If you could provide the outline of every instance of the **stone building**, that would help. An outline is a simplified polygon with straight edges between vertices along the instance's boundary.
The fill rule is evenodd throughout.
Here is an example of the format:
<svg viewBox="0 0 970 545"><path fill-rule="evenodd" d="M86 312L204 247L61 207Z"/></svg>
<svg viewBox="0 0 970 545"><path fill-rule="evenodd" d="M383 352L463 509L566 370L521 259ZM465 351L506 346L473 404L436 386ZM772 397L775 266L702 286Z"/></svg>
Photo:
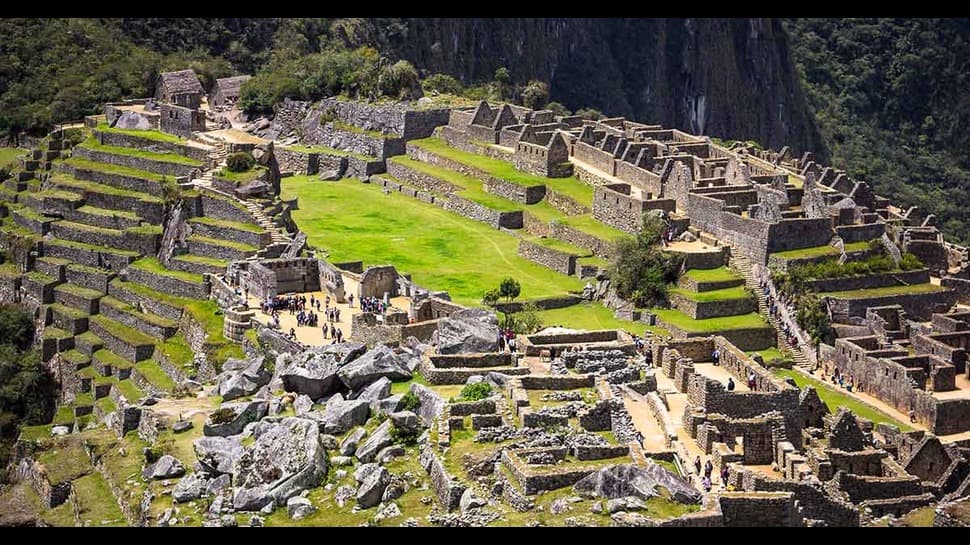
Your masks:
<svg viewBox="0 0 970 545"><path fill-rule="evenodd" d="M216 108L233 106L240 96L241 85L252 77L248 75L242 75L224 78L220 78L216 80L209 94L209 103L211 107Z"/></svg>
<svg viewBox="0 0 970 545"><path fill-rule="evenodd" d="M155 98L160 102L191 109L199 109L204 90L195 72L189 69L161 73L155 89Z"/></svg>

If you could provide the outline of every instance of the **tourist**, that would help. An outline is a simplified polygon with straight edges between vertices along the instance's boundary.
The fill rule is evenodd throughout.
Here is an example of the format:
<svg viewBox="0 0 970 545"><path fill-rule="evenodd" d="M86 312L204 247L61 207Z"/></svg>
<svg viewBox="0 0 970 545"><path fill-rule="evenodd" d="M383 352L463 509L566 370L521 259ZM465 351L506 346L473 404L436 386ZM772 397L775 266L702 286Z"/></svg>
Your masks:
<svg viewBox="0 0 970 545"><path fill-rule="evenodd" d="M721 474L722 484L726 487L728 482L729 476L729 471L727 466L726 464L722 466Z"/></svg>
<svg viewBox="0 0 970 545"><path fill-rule="evenodd" d="M322 327L323 337L324 340L328 339L328 328L326 324L325 323Z"/></svg>
<svg viewBox="0 0 970 545"><path fill-rule="evenodd" d="M754 391L755 391L756 387L756 377L753 371L750 371L748 375L747 384L749 390Z"/></svg>
<svg viewBox="0 0 970 545"><path fill-rule="evenodd" d="M854 383L851 375L849 375L849 376L846 387L847 391L851 393L853 390Z"/></svg>
<svg viewBox="0 0 970 545"><path fill-rule="evenodd" d="M714 348L714 349L711 355L712 361L715 366L719 366L719 352L717 348Z"/></svg>
<svg viewBox="0 0 970 545"><path fill-rule="evenodd" d="M713 465L710 459L708 459L705 464L704 469L704 476L709 479L712 473L713 469Z"/></svg>
<svg viewBox="0 0 970 545"><path fill-rule="evenodd" d="M295 339L296 337L296 333L295 328L291 327L290 329L289 336L291 339Z"/></svg>
<svg viewBox="0 0 970 545"><path fill-rule="evenodd" d="M702 466L701 458L699 455L695 458L694 462L695 470L698 475L699 473L700 475Z"/></svg>
<svg viewBox="0 0 970 545"><path fill-rule="evenodd" d="M702 480L702 484L705 491L706 492L710 492L712 487L712 483L709 475L705 475Z"/></svg>
<svg viewBox="0 0 970 545"><path fill-rule="evenodd" d="M347 299L348 299L348 306L351 308L353 308L353 302L354 298L353 294L350 294Z"/></svg>
<svg viewBox="0 0 970 545"><path fill-rule="evenodd" d="M343 335L342 330L338 329L337 330L337 336L338 342L343 342Z"/></svg>
<svg viewBox="0 0 970 545"><path fill-rule="evenodd" d="M909 417L911 423L916 423L916 414L914 410L910 409L908 413Z"/></svg>
<svg viewBox="0 0 970 545"><path fill-rule="evenodd" d="M735 384L733 380L734 379L730 377L728 378L727 387L727 391L733 391L735 388Z"/></svg>
<svg viewBox="0 0 970 545"><path fill-rule="evenodd" d="M339 308L335 307L335 318L338 323L340 322L340 312Z"/></svg>
<svg viewBox="0 0 970 545"><path fill-rule="evenodd" d="M336 340L337 338L337 330L331 322L330 329L331 338L332 338Z"/></svg>

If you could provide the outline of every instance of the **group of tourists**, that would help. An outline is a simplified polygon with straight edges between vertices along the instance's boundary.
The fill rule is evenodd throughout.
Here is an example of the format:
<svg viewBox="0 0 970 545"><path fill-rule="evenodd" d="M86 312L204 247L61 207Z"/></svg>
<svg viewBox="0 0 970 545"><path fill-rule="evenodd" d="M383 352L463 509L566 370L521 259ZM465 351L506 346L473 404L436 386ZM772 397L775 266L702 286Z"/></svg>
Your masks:
<svg viewBox="0 0 970 545"><path fill-rule="evenodd" d="M698 475L702 475L702 479L701 482L705 492L710 492L713 484L712 482L713 464L709 458L703 465L699 454L694 461L695 470ZM720 477L725 488L728 485L729 473L726 463L721 468Z"/></svg>
<svg viewBox="0 0 970 545"><path fill-rule="evenodd" d="M500 330L498 338L499 346L500 351L504 352L515 353L517 349L516 345L515 332L510 328L506 328L504 331Z"/></svg>
<svg viewBox="0 0 970 545"><path fill-rule="evenodd" d="M847 375L841 372L838 367L835 367L830 378L831 382L846 390L851 393L855 387L855 383L852 375Z"/></svg>
<svg viewBox="0 0 970 545"><path fill-rule="evenodd" d="M780 319L779 303L786 306L790 315L794 310L788 301L780 301L771 294L770 286L767 280L763 279L761 282L761 287L765 294L765 302L771 316ZM794 346L798 346L798 340L791 328L789 324L786 320L781 320L785 323L783 330L789 345Z"/></svg>
<svg viewBox="0 0 970 545"><path fill-rule="evenodd" d="M362 312L374 313L383 315L386 309L384 301L376 297L372 296L370 297L366 297L360 300L360 307ZM351 307L352 305L352 298L351 300Z"/></svg>

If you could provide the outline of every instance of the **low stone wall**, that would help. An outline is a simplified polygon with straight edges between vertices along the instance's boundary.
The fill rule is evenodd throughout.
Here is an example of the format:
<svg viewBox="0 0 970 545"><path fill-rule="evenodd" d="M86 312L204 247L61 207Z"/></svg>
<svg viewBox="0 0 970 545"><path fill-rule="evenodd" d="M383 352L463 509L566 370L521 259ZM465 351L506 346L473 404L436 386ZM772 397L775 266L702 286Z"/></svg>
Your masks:
<svg viewBox="0 0 970 545"><path fill-rule="evenodd" d="M536 236L551 236L551 229L549 223L540 219L527 211L523 211L523 228L529 235Z"/></svg>
<svg viewBox="0 0 970 545"><path fill-rule="evenodd" d="M88 213L80 210L71 210L62 214L65 220L111 229L124 229L132 227L137 227L141 223L139 219L131 218L118 215L108 215Z"/></svg>
<svg viewBox="0 0 970 545"><path fill-rule="evenodd" d="M370 347L380 344L387 343L393 344L402 342L402 326L398 325L386 325L382 323L372 322L364 319L362 314L354 315L351 321L351 329L350 338L356 341L361 342Z"/></svg>
<svg viewBox="0 0 970 545"><path fill-rule="evenodd" d="M930 282L930 273L928 268L916 270L891 273L879 273L860 276L803 281L804 289L819 292L845 291L876 288L900 285L922 284Z"/></svg>
<svg viewBox="0 0 970 545"><path fill-rule="evenodd" d="M151 313L173 320L180 320L182 313L181 308L153 298L143 296L127 288L125 283L116 281L109 284L108 289L108 294L132 305L138 308L142 308Z"/></svg>
<svg viewBox="0 0 970 545"><path fill-rule="evenodd" d="M444 203L444 209L461 215L473 220L483 222L488 224L494 228L518 229L522 228L522 211L515 211L503 212L494 210L464 198L453 194L448 196L448 200Z"/></svg>
<svg viewBox="0 0 970 545"><path fill-rule="evenodd" d="M430 446L423 446L419 456L419 462L429 475L431 483L439 504L443 509L450 512L458 508L462 494L466 491L466 486L448 473L444 465L434 452Z"/></svg>
<svg viewBox="0 0 970 545"><path fill-rule="evenodd" d="M24 458L19 463L16 470L18 480L26 480L40 497L41 501L46 508L53 508L62 504L67 500L72 491L72 486L70 481L52 484L48 479L47 474L42 465L30 458Z"/></svg>
<svg viewBox="0 0 970 545"><path fill-rule="evenodd" d="M464 384L470 376L482 375L490 371L497 371L507 375L515 376L526 375L530 372L529 367L506 367L502 366L489 368L490 367L452 367L440 369L436 367L428 361L423 361L420 365L422 374L429 384L443 385L444 384Z"/></svg>
<svg viewBox="0 0 970 545"><path fill-rule="evenodd" d="M541 471L530 467L521 460L520 453L544 451L549 449L522 449L514 452L511 448L502 451L502 462L518 483L519 488L527 495L533 495L545 491L557 490L574 484L594 471L594 469L581 467L572 469L557 466L552 470Z"/></svg>
<svg viewBox="0 0 970 545"><path fill-rule="evenodd" d="M96 321L92 320L89 324L91 330L102 339L105 345L110 351L127 360L134 362L142 361L151 357L154 351L154 344L131 344L122 338L113 335ZM133 372L132 377L137 373Z"/></svg>
<svg viewBox="0 0 970 545"><path fill-rule="evenodd" d="M626 456L630 455L630 447L626 445L598 446L584 445L578 445L572 448L574 456L578 459L584 461L591 460L599 460L608 459Z"/></svg>
<svg viewBox="0 0 970 545"><path fill-rule="evenodd" d="M485 353L482 354L431 355L430 358L431 363L437 368L441 369L450 368L483 368L515 365L511 353Z"/></svg>
<svg viewBox="0 0 970 545"><path fill-rule="evenodd" d="M118 322L138 330L159 340L163 340L174 335L177 331L177 327L173 325L162 325L142 319L138 316L118 309L108 304L101 303L99 307L100 313Z"/></svg>
<svg viewBox="0 0 970 545"><path fill-rule="evenodd" d="M591 212L590 208L571 198L561 193L559 193L546 187L545 194L545 199L550 205L567 215L573 216L578 215L582 215Z"/></svg>
<svg viewBox="0 0 970 545"><path fill-rule="evenodd" d="M238 205L224 196L207 192L201 189L201 207L205 216L217 219L221 219L231 221L251 223L253 220L251 213L240 204Z"/></svg>
<svg viewBox="0 0 970 545"><path fill-rule="evenodd" d="M206 237L243 243L259 247L265 246L271 243L271 236L264 229L257 232L247 231L203 223L189 221L193 233Z"/></svg>
<svg viewBox="0 0 970 545"><path fill-rule="evenodd" d="M674 307L694 319L701 319L726 316L741 315L758 311L757 301L752 297L737 299L703 302L694 300L688 297L675 293L670 293L670 301Z"/></svg>
<svg viewBox="0 0 970 545"><path fill-rule="evenodd" d="M89 181L123 190L141 192L157 197L162 197L162 186L157 180L107 172L66 164L59 164L57 169L79 180Z"/></svg>
<svg viewBox="0 0 970 545"><path fill-rule="evenodd" d="M52 224L51 231L56 238L100 246L137 252L141 254L152 255L157 251L160 243L161 235L153 233L134 233L130 231L109 231L97 229L87 229L79 224L71 225L67 222L60 221Z"/></svg>
<svg viewBox="0 0 970 545"><path fill-rule="evenodd" d="M935 292L891 295L859 299L840 299L829 297L824 298L829 301L829 308L834 316L843 318L849 316L865 316L866 308L891 305L901 305L910 317L924 320L928 320L932 313L944 311L952 307L958 298L958 294L952 290Z"/></svg>
<svg viewBox="0 0 970 545"><path fill-rule="evenodd" d="M401 181L405 182L418 188L443 195L461 191L461 187L450 183L420 171L404 165L393 160L389 160L386 165L387 173Z"/></svg>
<svg viewBox="0 0 970 545"><path fill-rule="evenodd" d="M494 401L490 399L485 399L477 401L453 403L449 404L449 416L464 416L484 414L494 414L496 411L496 405Z"/></svg>
<svg viewBox="0 0 970 545"><path fill-rule="evenodd" d="M762 328L755 328L724 330L718 331L717 334L723 336L740 349L745 351L760 350L773 346L776 341L777 333L770 325ZM672 324L664 321L658 315L657 325L669 330L674 338L682 339L709 336L710 332L691 332L683 330Z"/></svg>
<svg viewBox="0 0 970 545"><path fill-rule="evenodd" d="M112 210L124 210L132 212L150 224L161 225L164 220L164 206L162 202L145 200L138 196L119 195L108 193L103 193L96 189L84 189L83 196L86 204L94 207Z"/></svg>
<svg viewBox="0 0 970 545"><path fill-rule="evenodd" d="M188 244L190 253L197 255L230 261L243 260L255 254L256 250L251 251L238 249L231 247L218 244L214 244L197 239L189 239Z"/></svg>
<svg viewBox="0 0 970 545"><path fill-rule="evenodd" d="M684 261L683 264L684 269L712 269L717 268L727 263L727 258L730 252L730 248L726 246L702 252L673 252L683 256Z"/></svg>
<svg viewBox="0 0 970 545"><path fill-rule="evenodd" d="M527 390L568 390L587 387L593 387L595 384L595 375L591 374L585 375L528 375L520 378L522 387Z"/></svg>
<svg viewBox="0 0 970 545"><path fill-rule="evenodd" d="M529 342L537 346L605 342L620 340L617 330L600 330L596 331L585 331L577 333L573 333L534 335L527 336Z"/></svg>
<svg viewBox="0 0 970 545"><path fill-rule="evenodd" d="M210 292L210 286L208 282L204 281L200 283L183 280L175 277L158 274L153 273L137 267L128 267L127 272L128 278L132 281L151 287L156 290L178 296L199 299L207 299Z"/></svg>
<svg viewBox="0 0 970 545"><path fill-rule="evenodd" d="M41 242L42 250L44 256L65 258L80 264L95 267L102 267L108 264L113 271L122 269L137 258L113 253L108 249L101 251L91 250L59 244L55 241L45 240Z"/></svg>
<svg viewBox="0 0 970 545"><path fill-rule="evenodd" d="M718 498L722 515L723 525L727 527L791 527L800 525L800 518L796 511L793 492L722 492Z"/></svg>
<svg viewBox="0 0 970 545"><path fill-rule="evenodd" d="M162 142L154 139L125 134L94 130L93 134L101 144L105 145L131 148L154 153L172 153L184 156L194 160L204 162L208 160L209 149L201 145L190 145L168 142Z"/></svg>
<svg viewBox="0 0 970 545"><path fill-rule="evenodd" d="M524 186L509 182L489 175L484 181L484 185L487 192L492 193L508 200L524 204L533 204L540 201L545 197L546 189L545 185Z"/></svg>
<svg viewBox="0 0 970 545"><path fill-rule="evenodd" d="M697 292L703 292L729 288L744 285L744 279L740 277L734 280L714 281L696 281L686 275L677 280L679 286L687 290Z"/></svg>
<svg viewBox="0 0 970 545"><path fill-rule="evenodd" d="M80 146L73 149L72 156L96 162L126 167L173 177L192 177L201 172L201 166L196 166L141 157L122 155L104 151L94 150Z"/></svg>
<svg viewBox="0 0 970 545"><path fill-rule="evenodd" d="M116 276L113 272L102 270L93 271L71 266L67 266L65 273L65 278L67 282L98 291L106 294L108 283Z"/></svg>
<svg viewBox="0 0 970 545"><path fill-rule="evenodd" d="M604 240L564 224L554 221L549 223L549 236L566 242L578 247L586 249L590 251L597 256L609 260L612 256L612 246L610 241Z"/></svg>
<svg viewBox="0 0 970 545"><path fill-rule="evenodd" d="M576 255L563 252L522 239L519 243L517 253L519 256L549 268L566 275L572 276L575 272L577 256Z"/></svg>

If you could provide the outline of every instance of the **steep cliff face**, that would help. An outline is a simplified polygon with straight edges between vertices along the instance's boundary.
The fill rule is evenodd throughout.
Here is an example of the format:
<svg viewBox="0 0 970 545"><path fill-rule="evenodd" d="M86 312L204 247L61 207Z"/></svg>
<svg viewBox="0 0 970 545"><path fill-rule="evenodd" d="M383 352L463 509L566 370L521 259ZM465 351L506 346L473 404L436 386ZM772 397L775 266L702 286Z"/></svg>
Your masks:
<svg viewBox="0 0 970 545"><path fill-rule="evenodd" d="M811 150L824 159L828 155L804 101L789 54L788 37L777 20L762 19L450 19L407 19L405 30L387 38L389 46L423 70L453 74L468 82L491 79L496 67L506 66L517 81L537 78L551 82L551 97L572 109L593 106L610 115L627 116L647 123L659 123L703 134L734 139L753 139L776 148L788 144L798 151Z"/></svg>

